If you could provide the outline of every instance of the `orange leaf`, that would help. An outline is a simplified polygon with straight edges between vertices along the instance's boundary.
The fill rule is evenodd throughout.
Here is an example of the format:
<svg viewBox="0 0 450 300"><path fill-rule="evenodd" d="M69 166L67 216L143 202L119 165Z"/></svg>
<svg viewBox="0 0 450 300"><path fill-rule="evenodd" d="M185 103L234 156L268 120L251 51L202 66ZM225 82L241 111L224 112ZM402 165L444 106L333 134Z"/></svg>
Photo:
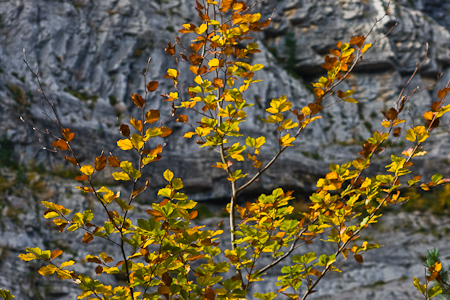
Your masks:
<svg viewBox="0 0 450 300"><path fill-rule="evenodd" d="M55 141L52 144L52 146L57 148L62 151L64 151L68 149L67 145L65 141L61 139L59 139Z"/></svg>
<svg viewBox="0 0 450 300"><path fill-rule="evenodd" d="M166 127L162 127L161 129L162 133L161 137L165 137L169 136L172 132L172 130L170 128Z"/></svg>
<svg viewBox="0 0 450 300"><path fill-rule="evenodd" d="M65 155L65 159L69 162L76 166L79 164L77 162L76 159L66 156Z"/></svg>
<svg viewBox="0 0 450 300"><path fill-rule="evenodd" d="M87 232L83 235L82 242L86 244L90 243L93 239L93 235L90 233Z"/></svg>
<svg viewBox="0 0 450 300"><path fill-rule="evenodd" d="M64 138L67 142L69 142L73 140L75 135L69 128L67 128L62 130L62 134Z"/></svg>
<svg viewBox="0 0 450 300"><path fill-rule="evenodd" d="M176 115L179 117L176 120L176 122L187 123L188 123L188 117L185 115L178 115L180 114Z"/></svg>
<svg viewBox="0 0 450 300"><path fill-rule="evenodd" d="M130 117L130 123L137 131L141 132L143 128L143 125L141 120L138 120L134 119L131 115Z"/></svg>
<svg viewBox="0 0 450 300"><path fill-rule="evenodd" d="M62 250L54 250L53 252L52 250L51 257L52 260L61 255L63 252Z"/></svg>
<svg viewBox="0 0 450 300"><path fill-rule="evenodd" d="M150 92L153 92L158 88L159 84L157 81L150 81L147 86L147 90Z"/></svg>
<svg viewBox="0 0 450 300"><path fill-rule="evenodd" d="M154 123L159 120L160 116L160 111L158 110L150 110L146 113L145 120L146 118L145 123Z"/></svg>
<svg viewBox="0 0 450 300"><path fill-rule="evenodd" d="M154 155L156 155L162 152L163 151L163 147L160 145L158 145L157 148L149 150L149 154Z"/></svg>
<svg viewBox="0 0 450 300"><path fill-rule="evenodd" d="M75 180L79 181L83 181L88 180L88 176L86 175L78 175L80 176L77 176L76 175Z"/></svg>
<svg viewBox="0 0 450 300"><path fill-rule="evenodd" d="M189 213L190 217L190 221L191 220L195 219L198 215L198 212L197 211L193 211Z"/></svg>
<svg viewBox="0 0 450 300"><path fill-rule="evenodd" d="M107 159L109 165L112 167L116 168L120 166L120 163L117 157L115 156L109 156Z"/></svg>
<svg viewBox="0 0 450 300"><path fill-rule="evenodd" d="M434 115L435 114L431 111L428 111L423 114L424 119L428 120L432 120Z"/></svg>
<svg viewBox="0 0 450 300"><path fill-rule="evenodd" d="M138 94L134 94L133 92L132 99L133 101L137 107L142 108L144 106L145 102L143 98Z"/></svg>
<svg viewBox="0 0 450 300"><path fill-rule="evenodd" d="M106 164L106 157L102 155L100 156L98 156L95 160L95 169L98 171L100 171L105 168Z"/></svg>
<svg viewBox="0 0 450 300"><path fill-rule="evenodd" d="M214 78L213 82L213 86L217 87L218 88L222 88L223 86L223 80L218 78Z"/></svg>

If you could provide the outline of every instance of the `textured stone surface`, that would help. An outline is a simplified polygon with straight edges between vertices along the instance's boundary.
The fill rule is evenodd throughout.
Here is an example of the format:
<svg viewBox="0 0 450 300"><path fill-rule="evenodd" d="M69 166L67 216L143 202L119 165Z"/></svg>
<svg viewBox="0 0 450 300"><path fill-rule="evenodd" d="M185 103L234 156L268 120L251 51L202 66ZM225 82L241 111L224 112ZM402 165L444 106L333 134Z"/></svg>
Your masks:
<svg viewBox="0 0 450 300"><path fill-rule="evenodd" d="M132 93L143 93L145 83L139 71L145 67L149 56L153 58L147 80L161 80L158 91L165 93L173 90L170 81L160 79L174 62L163 51L182 23L196 21L193 0L118 0L86 1L2 0L0 6L0 131L10 141L19 162L41 164L47 171L61 167L61 158L42 150L32 129L21 123L18 116L23 116L38 127L51 129L51 125L42 114L37 84L22 62L24 47L31 66L38 69L48 97L57 104L61 121L76 132L75 150L86 164L103 150L120 153L114 144L119 137L117 120L136 112L130 99ZM413 116L436 99L436 91L445 85L450 76L450 3L442 0L393 0L386 16L372 32L369 41L381 38L394 24L398 23L389 36L379 40L341 89L353 88L359 105L346 103L330 106L319 120L300 137L295 148L287 151L260 180L252 185L248 195L281 186L293 188L299 192L314 190L317 177L326 172L328 163L342 163L354 158L363 140L374 130L381 129L381 110L392 105L416 65L423 57L428 42L430 59L411 84L409 91L418 86L422 88L436 84L434 91L424 90L414 97L410 107ZM339 40L347 40L353 33L362 34L369 32L376 18L385 14L387 1L336 0L270 0L257 7L266 18L273 14L272 26L255 38L263 52L251 58L251 63L262 63L266 67L256 75L264 82L250 87L246 99L255 102L257 109L249 113L244 130L254 136L267 135L268 145L262 152L267 161L272 155L276 140L272 135L273 130L260 121L271 99L286 94L298 109L313 99L310 84L325 72L319 67L329 50ZM89 204L69 184L62 182L45 193L24 190L16 193L10 188L1 190L5 193L0 200L3 225L0 232L1 269L9 272L0 277L0 286L12 287L19 281L19 289L15 288L17 299L74 299L76 288L70 284L60 285L56 279L43 279L35 274L36 268L13 259L28 246L47 246L59 242L70 248L79 248L79 244L69 237L54 241L53 231L42 225L42 207L38 203L46 197L86 209ZM364 264L354 270L324 281L316 297L329 300L327 292L339 290L343 299L354 298L354 291L364 299L411 299L416 297L411 288L411 274L421 274L417 256L429 249L428 244L446 249L449 240L418 234L415 226L393 232L372 233L380 243L393 246L368 254ZM186 191L193 199L218 201L228 195L228 185L223 173L214 168L205 167L217 161L213 152L199 148L195 141L181 138L188 128L172 122L173 134L168 140L161 162L153 164L147 170L152 189L146 194L145 203L153 201L156 189L164 184L160 174L169 167L184 180ZM444 131L424 146L430 156L415 163L418 173L430 175L438 170L445 175L450 173L450 140ZM430 216L391 215L385 222L393 222L434 221ZM170 106L162 102L158 92L149 99L151 108L162 109L162 115L170 115ZM400 140L393 151L403 150L406 144ZM2 183L12 172L2 170ZM100 244L92 244L92 251L101 251ZM274 285L258 285L258 289L265 290ZM188 74L187 67L181 64L182 74ZM52 143L44 136L40 136L45 144ZM329 97L326 103L333 103L336 99ZM86 252L72 254L81 258ZM450 123L448 116L443 124ZM435 80L442 73L442 79Z"/></svg>
<svg viewBox="0 0 450 300"><path fill-rule="evenodd" d="M113 145L118 136L117 120L135 112L130 97L133 92L142 93L145 86L140 71L146 64L148 57L153 57L148 80L159 80L173 62L162 49L173 39L175 29L195 15L191 1L29 1L11 0L0 2L1 25L0 30L0 100L3 119L0 129L14 144L23 164L33 158L46 166L60 163L40 148L31 129L23 125L17 118L22 115L41 128L51 127L41 112L41 97L37 91L37 84L22 62L22 49L26 47L28 60L33 68L39 68L48 98L56 102L62 123L74 129L77 135L76 151L83 160L91 157L87 154L118 150ZM268 184L291 186L311 190L308 178L315 178L326 170L327 164L345 162L355 157L361 142L375 129L381 129L382 116L379 111L391 105L418 62L422 59L428 42L430 60L413 81L408 91L417 86L424 88L435 83L437 75L444 72L444 78L436 83L440 88L448 78L450 61L450 35L446 21L448 12L432 1L405 1L393 1L388 9L389 15L380 22L369 37L369 41L382 38L389 28L398 23L389 36L380 40L365 57L352 77L340 89L354 88L359 105L346 103L330 106L323 114L323 119L317 122L300 137L297 149L289 150L273 167L273 173L284 173L280 181L274 183L268 174L251 188L255 193ZM246 94L247 99L256 103L257 108L250 113L244 130L255 135L266 134L270 142L262 153L268 160L274 151L274 137L270 138L272 129L260 121L271 99L286 94L297 108L312 100L310 82L325 73L320 67L324 56L337 40L346 40L354 33L368 33L376 18L385 14L387 2L379 0L369 1L286 0L282 1L267 1L257 8L267 17L273 13L273 22L269 29L256 37L263 51L252 59L252 63L262 63L266 66L257 76L265 81L251 87ZM213 153L205 149L199 150L195 141L180 138L188 128L172 122L173 136L168 139L162 162L149 167L148 174L159 174L169 162L195 192L197 200L226 197L227 186L222 173L202 166L217 161ZM429 160L422 162L420 171L429 174L435 170L431 157L438 159L442 172L449 172L448 139L437 138L426 146L431 155ZM414 115L433 100L435 92L424 91L414 97L410 107ZM169 115L170 108L157 93L150 98L150 107L163 110L163 115ZM173 91L169 80L161 80L159 92ZM186 65L181 65L184 81L188 73ZM333 103L336 99L329 97L325 103ZM159 177L151 182L157 184Z"/></svg>

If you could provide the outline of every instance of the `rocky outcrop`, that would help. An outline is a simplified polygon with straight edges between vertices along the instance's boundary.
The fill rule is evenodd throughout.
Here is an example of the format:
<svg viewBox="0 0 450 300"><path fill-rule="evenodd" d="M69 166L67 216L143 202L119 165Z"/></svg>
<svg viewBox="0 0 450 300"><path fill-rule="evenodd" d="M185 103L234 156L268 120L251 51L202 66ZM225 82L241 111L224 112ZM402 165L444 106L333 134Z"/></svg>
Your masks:
<svg viewBox="0 0 450 300"><path fill-rule="evenodd" d="M422 61L428 42L430 58L411 84L410 92L416 85L424 88L409 106L414 116L435 99L434 92L424 89L436 83L437 89L444 85L450 74L450 34L444 16L449 14L431 1L395 1L387 8L387 1L332 1L288 0L283 1L267 1L256 7L266 18L272 15L272 25L256 38L263 51L252 58L252 63L263 63L266 67L257 75L265 82L253 86L246 94L247 99L256 103L257 107L248 117L244 130L256 135L267 135L270 142L263 155L268 159L273 153L274 138L270 139L272 130L260 121L271 99L284 94L299 107L312 100L310 84L325 72L320 67L324 56L337 41L347 39L353 34L366 34L374 24L374 18L380 18L386 11L390 14L377 24L367 41L379 40L355 71L354 76L340 88L353 88L359 105L347 103L330 106L323 114L323 119L307 130L297 143L298 147L288 151L273 167L273 174L284 173L281 181L274 182L269 173L252 187L255 192L264 187L270 188L274 185L290 186L308 190L313 190L315 178L322 173L330 162L341 163L354 158L362 142L375 129L381 129L381 110L391 105L418 62ZM0 3L1 26L0 45L0 99L3 118L0 129L13 144L22 164L34 160L47 166L59 164L52 155L41 150L31 129L20 122L18 117L22 115L41 128L51 127L40 106L41 96L37 91L37 84L22 61L24 47L31 66L40 71L47 95L56 103L62 122L76 131L77 138L76 149L80 156L87 159L93 154L102 151L121 151L112 146L118 137L117 117L121 120L134 112L130 96L132 92L143 93L144 83L140 70L145 67L148 57L153 57L148 80L158 80L174 62L163 50L183 22L194 21L195 12L191 1L41 1L10 0ZM223 174L213 169L203 167L218 160L211 151L199 150L196 142L180 138L188 128L171 123L174 133L167 143L162 161L149 168L148 175L160 173L169 165L186 180L197 199L221 198L226 195L227 183L223 181ZM448 139L438 137L426 146L430 154L427 160L420 161L419 171L428 175L435 171L437 159L441 173L448 172ZM171 108L158 95L152 95L150 107L161 109L167 116ZM171 92L170 80L161 80L160 91ZM396 23L398 24L386 38L382 37ZM397 144L397 151L404 148L404 141ZM444 73L443 80L436 80L436 75ZM329 97L327 104L336 100ZM159 184L155 177L154 186Z"/></svg>
<svg viewBox="0 0 450 300"><path fill-rule="evenodd" d="M43 197L78 205L89 205L65 182L57 182L50 190L53 194L23 190L16 195L13 187L4 188L6 182L17 182L8 177L23 176L28 185L33 179L18 172L47 174L51 171L60 175L73 175L59 157L43 150L34 131L19 120L20 115L40 129L53 127L43 113L37 83L22 61L24 47L31 67L39 70L46 94L56 104L62 123L76 132L75 151L86 164L103 150L120 154L114 142L119 138L118 121L136 112L130 98L132 93L144 93L144 81L139 71L146 66L148 57L153 57L147 80L159 80L161 93L173 91L170 80L160 79L175 62L162 51L183 23L196 21L193 0L104 0L100 1L0 0L0 103L1 123L0 162L4 163L0 180L0 191L5 194L0 199L4 226L0 228L2 259L0 263L2 270L8 270L8 276L0 276L0 286L12 287L19 299L57 299L73 299L73 288L35 277L35 271L13 259L24 247L53 245L61 239L40 225L42 209L38 203ZM366 34L372 27L375 19L389 13L374 29L367 41L377 42L341 89L354 89L358 105L347 103L329 106L318 121L300 137L295 148L287 151L251 188L246 197L280 186L294 189L299 192L314 190L317 177L325 173L329 163L342 163L354 158L362 142L375 130L381 129L381 110L390 107L417 64L424 58L427 42L429 60L414 78L408 91L418 86L422 88L409 107L411 114L418 117L420 111L436 99L436 91L444 86L450 77L450 27L449 4L438 0L393 0L388 8L385 0L272 0L255 7L266 18L272 16L272 24L266 31L255 36L262 52L250 58L252 64L261 63L266 67L256 75L264 82L250 87L245 97L256 104L243 129L255 136L266 135L268 142L262 153L267 161L271 156L276 142L271 129L260 121L271 99L286 94L298 109L313 99L310 83L325 73L320 67L325 56L338 40L346 40L353 34ZM409 291L410 280L401 281L412 273L421 275L417 255L424 252L428 244L445 245L446 240L428 236L426 241L414 230L407 233L414 237L413 242L406 239L403 230L377 235L379 242L386 245L398 240L398 259L386 260L390 247L374 252L373 262L386 261L381 272L374 271L378 265L367 260L361 268L335 280L323 283L324 288L316 296L327 298L326 290L339 291L344 296L357 286L366 298L398 298L403 288ZM166 144L162 160L150 166L145 175L151 178L151 188L142 202L148 203L155 199L155 191L165 183L160 175L167 167L184 180L187 193L194 199L219 201L228 195L228 184L222 171L208 166L217 161L212 151L199 148L195 141L180 138L189 129L173 121L169 126L175 131L169 139L155 141ZM444 128L424 146L429 156L415 162L417 173L429 176L439 170L443 174L450 174L449 140ZM150 108L161 109L163 115L169 115L171 108L156 94L150 98ZM62 247L78 249L79 245L69 238L61 240ZM408 142L400 140L393 145L392 151L403 151ZM182 81L187 81L187 65L181 65ZM16 284L28 273L32 274L18 290ZM385 284L382 292L377 291L373 281ZM42 141L46 145L53 142L41 135ZM411 216L405 215L399 219L412 222ZM98 178L103 183L111 183L108 178ZM326 101L330 104L337 100L330 96ZM397 217L388 218L387 222L394 222ZM81 258L84 252L72 254ZM397 23L388 36L383 36ZM448 117L442 123L447 125L450 121Z"/></svg>

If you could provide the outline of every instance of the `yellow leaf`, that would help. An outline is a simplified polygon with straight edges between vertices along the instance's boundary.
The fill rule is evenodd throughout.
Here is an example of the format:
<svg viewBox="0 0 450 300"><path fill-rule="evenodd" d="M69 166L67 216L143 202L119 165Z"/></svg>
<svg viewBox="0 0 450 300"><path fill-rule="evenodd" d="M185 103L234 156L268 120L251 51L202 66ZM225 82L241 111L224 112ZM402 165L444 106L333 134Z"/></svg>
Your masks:
<svg viewBox="0 0 450 300"><path fill-rule="evenodd" d="M201 85L203 81L202 77L200 76L196 76L194 80L194 82L195 82L199 85Z"/></svg>
<svg viewBox="0 0 450 300"><path fill-rule="evenodd" d="M171 69L168 69L167 73L170 77L175 78L177 78L178 74L177 70L173 69L169 68Z"/></svg>
<svg viewBox="0 0 450 300"><path fill-rule="evenodd" d="M306 116L310 114L311 112L310 108L308 107L303 107L302 109L302 113Z"/></svg>
<svg viewBox="0 0 450 300"><path fill-rule="evenodd" d="M193 135L195 135L195 132L188 132L184 134L183 138L192 138Z"/></svg>
<svg viewBox="0 0 450 300"><path fill-rule="evenodd" d="M63 262L60 267L60 269L61 269L67 266L72 266L75 262L72 260L64 262Z"/></svg>
<svg viewBox="0 0 450 300"><path fill-rule="evenodd" d="M214 67L220 66L219 65L220 61L216 58L213 59L208 62L208 64L211 68Z"/></svg>
<svg viewBox="0 0 450 300"><path fill-rule="evenodd" d="M18 256L21 260L25 261L29 261L33 260L38 259L33 253L27 253L25 254L21 254Z"/></svg>
<svg viewBox="0 0 450 300"><path fill-rule="evenodd" d="M361 51L363 53L365 53L370 47L371 49L372 44L370 43L371 44L366 44Z"/></svg>
<svg viewBox="0 0 450 300"><path fill-rule="evenodd" d="M94 171L94 168L90 165L85 165L80 168L80 171L84 174L88 176L92 175Z"/></svg>
<svg viewBox="0 0 450 300"><path fill-rule="evenodd" d="M112 173L113 178L116 180L130 180L130 179L129 175L125 172L116 172Z"/></svg>
<svg viewBox="0 0 450 300"><path fill-rule="evenodd" d="M347 98L343 99L343 101L351 103L359 103L353 98Z"/></svg>
<svg viewBox="0 0 450 300"><path fill-rule="evenodd" d="M171 173L171 171L167 169L163 174L163 177L169 182L173 179L174 175L172 171Z"/></svg>
<svg viewBox="0 0 450 300"><path fill-rule="evenodd" d="M389 128L391 126L391 122L386 120L382 121L381 125L386 128Z"/></svg>
<svg viewBox="0 0 450 300"><path fill-rule="evenodd" d="M131 141L132 140L126 139L122 139L118 141L117 140L117 144L120 149L125 150L129 150L133 149L133 145Z"/></svg>
<svg viewBox="0 0 450 300"><path fill-rule="evenodd" d="M47 265L49 266L44 266L39 269L38 272L40 274L43 276L47 276L53 274L57 269L57 267L53 265Z"/></svg>
<svg viewBox="0 0 450 300"><path fill-rule="evenodd" d="M203 34L207 29L207 25L206 24L202 24L202 25L195 29L194 30L195 33L199 35Z"/></svg>
<svg viewBox="0 0 450 300"><path fill-rule="evenodd" d="M289 135L290 134L286 134L285 136L280 138L279 141L280 145L283 146L294 146L291 144L295 139L295 137L290 138Z"/></svg>
<svg viewBox="0 0 450 300"><path fill-rule="evenodd" d="M143 137L142 136L137 134L138 133L133 133L133 134L130 139L133 145L136 149L140 150L144 145Z"/></svg>

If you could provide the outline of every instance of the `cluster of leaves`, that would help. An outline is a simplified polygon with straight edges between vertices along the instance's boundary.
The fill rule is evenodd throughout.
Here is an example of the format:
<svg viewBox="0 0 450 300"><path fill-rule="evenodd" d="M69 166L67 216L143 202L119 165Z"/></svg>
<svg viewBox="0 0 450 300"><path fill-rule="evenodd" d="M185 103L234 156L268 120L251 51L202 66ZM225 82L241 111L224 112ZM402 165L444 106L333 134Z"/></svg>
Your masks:
<svg viewBox="0 0 450 300"><path fill-rule="evenodd" d="M425 123L406 130L405 136L410 146L399 156L393 154L385 172L373 177L363 175L375 156L382 153L392 140L400 138L406 120L401 118L405 105L414 94L401 92L395 106L384 112L384 132L375 131L365 142L358 158L342 165L331 164L329 173L317 182L317 191L310 197L311 203L298 220L287 217L294 211L290 202L292 193L278 189L242 206L236 204L238 194L257 180L298 137L306 127L320 118L325 97L335 93L338 99L332 106L341 102L358 103L351 97L354 91L335 91L338 85L350 77L350 73L372 44L366 44L366 36L354 36L346 43L339 42L330 52L322 66L328 73L314 84L315 100L304 107L294 108L294 104L284 95L272 100L263 121L276 129L278 144L275 155L269 161L261 155L261 149L266 146L266 136L245 136L240 127L247 117L247 111L253 104L245 100L245 92L250 85L261 81L253 77L264 66L260 64L252 65L242 60L259 52L257 43L247 43L251 33L263 30L270 24L270 19L263 22L259 13L252 14L245 1L229 0L196 0L196 8L203 23L199 26L185 23L179 32L188 36L192 43L186 48L178 37L176 43L167 45L166 52L174 58L176 64L186 62L193 74L194 84L183 91L178 84L180 69L170 68L164 77L174 82L174 90L162 95L164 100L172 103L172 115L163 121L158 110L146 109L146 97L157 90L159 82L146 80L147 69L144 73L145 95L132 94L131 99L140 113L118 128L123 138L117 141L118 149L133 152L136 162L122 161L114 154L97 156L90 164L81 164L71 146L76 134L61 124L53 104L42 94L55 116L52 120L58 133L35 129L54 138L53 146L44 148L59 154L79 168L80 174L75 179L83 184L77 188L96 197L106 219L103 223L94 223L93 211L74 212L56 203L42 201L46 208L44 217L53 221L60 231L83 231L83 244L102 239L120 248L121 257L113 257L104 252L89 254L83 260L93 264L97 278L67 270L75 261L60 261L62 251L27 248L27 253L19 255L22 260L42 260L45 264L38 272L44 276L55 274L61 279L74 281L82 291L78 298L113 300L156 299L243 299L254 282L264 280L265 272L290 257L292 264L282 267L276 292L254 294L255 298L271 300L281 293L291 299L304 299L316 291L315 287L329 271L340 272L337 265L351 257L363 264L363 254L381 245L356 242L362 231L381 216L380 210L388 204L406 202L408 197L401 197L401 187L418 184L422 176L411 176L412 158L427 154L420 149L443 115L450 110L450 105L444 105L448 87L438 92L439 100L431 105L431 110L423 115ZM224 170L230 185L230 201L225 210L229 213L231 249L221 248L218 238L225 233L221 229L204 230L202 226L193 226L192 221L197 215L195 202L182 192L183 182L168 169L162 174L167 183L157 194L164 199L146 211L150 218L134 221L128 216L134 211L133 200L149 187L149 182L142 183L143 169L149 164L160 160L163 146L154 144L155 138L165 138L173 132L164 124L175 115L178 122L187 124L192 130L184 134L185 139L197 136L197 145L214 149L221 159L213 167ZM132 187L127 198L123 198L121 191L95 186L93 179L97 173L117 169L111 175L116 181L129 181ZM290 255L303 245L312 243L316 238L335 244L336 252ZM119 273L125 276L127 283L113 287L102 283L101 277ZM449 182L437 173L430 182L420 183L423 189ZM251 177L234 163L251 160L254 167ZM177 113L181 108L197 112L201 119L192 123L186 115ZM267 255L273 258L265 266L260 258ZM220 262L218 257L222 252L228 261ZM32 71L39 83L38 73Z"/></svg>
<svg viewBox="0 0 450 300"><path fill-rule="evenodd" d="M444 269L440 260L439 250L436 248L427 252L425 265L426 273L426 277L425 275L426 283L424 284L420 284L420 280L414 276L414 285L417 289L427 300L433 298L434 296L441 295L447 298L450 296L450 291L449 274L450 268L447 270ZM434 282L434 286L430 288L429 285Z"/></svg>

